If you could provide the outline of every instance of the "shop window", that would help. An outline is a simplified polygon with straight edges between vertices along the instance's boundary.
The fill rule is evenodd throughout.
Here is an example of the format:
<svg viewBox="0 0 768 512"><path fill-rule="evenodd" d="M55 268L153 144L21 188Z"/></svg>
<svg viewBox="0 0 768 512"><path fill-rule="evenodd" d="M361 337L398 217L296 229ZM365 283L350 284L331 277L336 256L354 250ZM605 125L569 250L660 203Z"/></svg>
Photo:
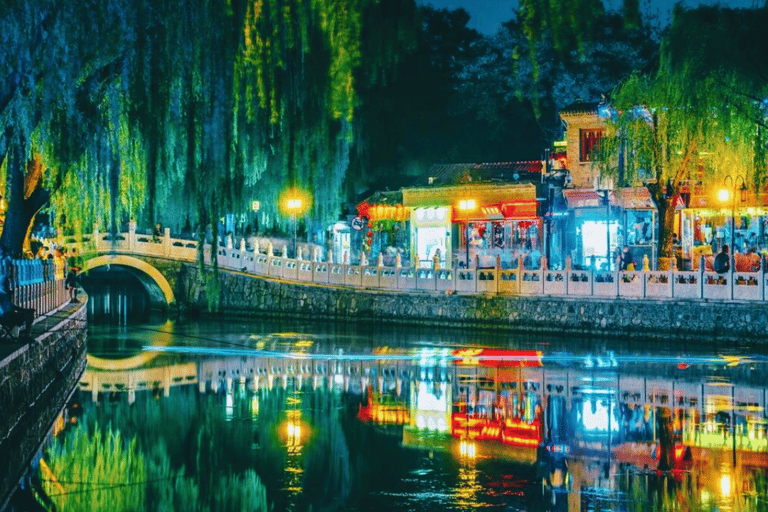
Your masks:
<svg viewBox="0 0 768 512"><path fill-rule="evenodd" d="M597 151L599 143L605 132L603 129L580 129L580 162L589 162L594 160L597 155Z"/></svg>

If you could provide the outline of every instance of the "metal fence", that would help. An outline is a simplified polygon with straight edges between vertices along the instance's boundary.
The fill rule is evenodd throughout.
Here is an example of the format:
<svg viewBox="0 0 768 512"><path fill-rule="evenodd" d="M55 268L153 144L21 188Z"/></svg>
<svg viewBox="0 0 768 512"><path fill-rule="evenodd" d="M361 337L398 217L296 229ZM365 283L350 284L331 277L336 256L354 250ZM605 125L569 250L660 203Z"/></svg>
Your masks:
<svg viewBox="0 0 768 512"><path fill-rule="evenodd" d="M8 288L15 304L21 307L34 309L37 316L44 316L56 309L70 300L69 295L65 288L65 263L60 260L21 259L17 260L11 260L4 270L8 275Z"/></svg>

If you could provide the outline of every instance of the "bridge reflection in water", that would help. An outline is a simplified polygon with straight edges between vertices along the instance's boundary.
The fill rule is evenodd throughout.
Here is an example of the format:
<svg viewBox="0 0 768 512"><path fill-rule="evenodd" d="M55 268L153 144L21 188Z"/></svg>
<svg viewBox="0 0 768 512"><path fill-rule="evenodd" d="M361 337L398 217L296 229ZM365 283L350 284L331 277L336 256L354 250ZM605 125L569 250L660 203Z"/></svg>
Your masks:
<svg viewBox="0 0 768 512"><path fill-rule="evenodd" d="M766 436L766 359L707 356L669 357L551 353L532 350L424 348L408 349L373 348L355 353L336 348L325 350L310 337L291 333L250 337L247 347L216 348L174 345L172 339L153 336L157 343L127 360L89 356L89 368L80 383L82 401L131 407L149 402L182 400L175 408L219 408L225 421L252 424L252 443L240 450L280 450L284 473L277 484L264 475L269 495L290 509L314 502L322 479L337 479L333 500L379 499L391 509L417 502L424 511L445 501L460 509L491 503L518 501L530 510L626 509L626 503L645 502L665 510L679 509L680 503L760 509L768 467L768 440ZM357 481L370 473L352 463L352 452L362 459L373 452L365 443L384 446L380 460L365 463L391 469L404 457L424 463L407 475L383 476L380 483L363 485ZM432 488L437 484L424 475L446 471L439 464L455 469L449 494L430 498L415 481ZM317 468L340 458L347 462L329 472ZM353 481L367 490L367 498L352 490Z"/></svg>

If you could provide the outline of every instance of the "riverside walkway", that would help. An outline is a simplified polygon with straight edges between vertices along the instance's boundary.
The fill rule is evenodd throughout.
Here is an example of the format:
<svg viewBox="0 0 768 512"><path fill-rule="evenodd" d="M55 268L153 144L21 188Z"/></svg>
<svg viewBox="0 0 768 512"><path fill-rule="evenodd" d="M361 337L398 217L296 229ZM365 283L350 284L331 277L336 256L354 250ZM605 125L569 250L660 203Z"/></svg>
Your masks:
<svg viewBox="0 0 768 512"><path fill-rule="evenodd" d="M554 296L641 299L680 299L763 302L768 298L768 279L763 271L717 273L705 270L704 265L693 271L612 271L527 269L519 262L518 268L504 269L497 266L493 268L444 269L385 266L380 261L372 265L352 265L329 261L318 248L299 245L296 258L275 255L271 244L247 249L242 239L239 247L219 247L215 249L219 268L296 282L363 289L408 292L433 292L468 295ZM113 236L95 231L79 240L69 239L64 245L78 249L82 255L122 254L162 258L188 262L197 262L198 241L172 238L167 228L164 236L154 239L149 235L138 234L133 230ZM206 243L203 249L206 264L212 264L212 247Z"/></svg>
<svg viewBox="0 0 768 512"><path fill-rule="evenodd" d="M50 260L44 263L39 259L34 267L42 272L31 272L30 260L15 260L4 266L4 271L9 273L11 278L9 282L15 304L36 310L36 315L30 338L19 340L4 338L0 343L0 455L0 510L2 510L50 431L54 421L72 393L85 369L86 308L85 298L80 302L72 302L65 288L63 266Z"/></svg>

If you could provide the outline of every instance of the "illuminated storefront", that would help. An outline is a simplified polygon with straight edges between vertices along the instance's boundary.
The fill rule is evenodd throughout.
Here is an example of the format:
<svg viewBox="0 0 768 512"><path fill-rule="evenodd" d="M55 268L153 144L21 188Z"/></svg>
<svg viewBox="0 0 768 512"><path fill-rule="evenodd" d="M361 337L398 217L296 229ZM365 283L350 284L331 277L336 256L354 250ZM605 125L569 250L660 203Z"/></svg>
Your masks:
<svg viewBox="0 0 768 512"><path fill-rule="evenodd" d="M403 205L410 209L411 257L415 266L428 267L433 266L435 254L439 254L440 267L449 268L454 265L453 254L459 267L479 265L485 267L493 267L498 259L502 267L510 268L517 265L518 259L522 258L531 266L537 266L542 255L543 221L537 212L536 187L531 184L512 184L479 183L473 184L411 188L403 189Z"/></svg>
<svg viewBox="0 0 768 512"><path fill-rule="evenodd" d="M641 270L644 255L648 257L649 262L655 262L657 249L657 224L656 209L649 192L645 187L628 187L617 189L617 202L623 209L621 216L622 222L621 228L616 241L616 245L620 251L623 245L627 245L631 251L636 268Z"/></svg>
<svg viewBox="0 0 768 512"><path fill-rule="evenodd" d="M601 195L598 191L585 189L570 189L562 191L571 213L570 224L570 241L569 254L573 268L593 268L599 270L615 270L615 257L618 253L622 239L620 233L622 224L621 217L616 209L616 198L612 191L607 192L608 201L605 194Z"/></svg>
<svg viewBox="0 0 768 512"><path fill-rule="evenodd" d="M766 197L757 195L750 191L746 191L737 197L736 202L722 201L717 197L718 189L705 190L699 185L682 193L677 205L677 215L675 229L681 240L678 256L681 260L683 268L697 268L702 255L707 259L707 266L711 265L711 256L717 253L724 244L733 245L732 254L737 254L737 271L759 271L759 255L751 259L744 256L752 250L757 255L763 254L768 246L768 207Z"/></svg>

